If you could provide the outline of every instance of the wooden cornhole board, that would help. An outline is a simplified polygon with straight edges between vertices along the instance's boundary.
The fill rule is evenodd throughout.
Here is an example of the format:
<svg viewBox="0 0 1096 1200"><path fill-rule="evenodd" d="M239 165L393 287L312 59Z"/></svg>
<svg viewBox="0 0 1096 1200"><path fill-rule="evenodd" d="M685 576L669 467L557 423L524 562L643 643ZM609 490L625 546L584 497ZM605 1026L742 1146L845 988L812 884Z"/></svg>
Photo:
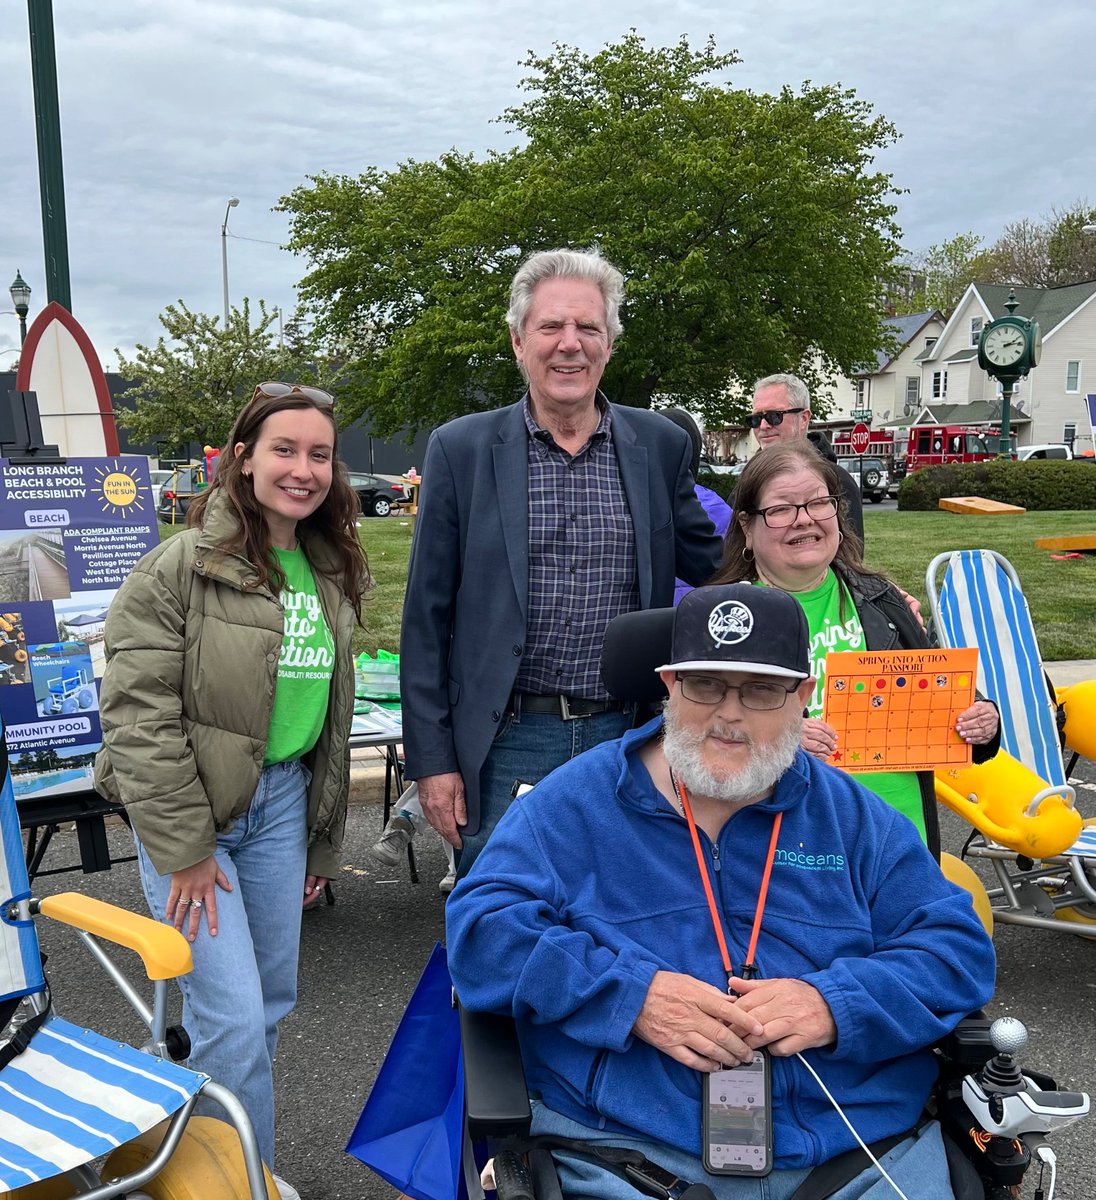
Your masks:
<svg viewBox="0 0 1096 1200"><path fill-rule="evenodd" d="M1052 537L1039 538L1035 540L1035 547L1063 551L1096 551L1096 533Z"/></svg>
<svg viewBox="0 0 1096 1200"><path fill-rule="evenodd" d="M1022 514L1026 511L1024 508L979 497L951 497L938 500L938 507L944 510L962 514L989 515Z"/></svg>

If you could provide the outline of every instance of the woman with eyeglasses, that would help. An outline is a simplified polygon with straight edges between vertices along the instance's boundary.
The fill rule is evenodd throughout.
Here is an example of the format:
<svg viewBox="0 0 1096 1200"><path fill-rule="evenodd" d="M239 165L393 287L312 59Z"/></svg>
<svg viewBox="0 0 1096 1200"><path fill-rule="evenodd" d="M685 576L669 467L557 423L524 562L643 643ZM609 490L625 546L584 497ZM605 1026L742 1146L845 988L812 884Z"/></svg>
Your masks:
<svg viewBox="0 0 1096 1200"><path fill-rule="evenodd" d="M179 928L193 945L194 972L181 978L184 1024L191 1038L190 1065L233 1090L249 1112L264 1160L274 1166L273 1060L279 1022L295 1005L302 903L320 892L337 869L349 784L348 745L354 689L350 639L368 581L368 566L356 532L358 502L339 462L332 396L320 389L275 382L261 384L235 421L213 482L190 503L186 530L168 539L138 562L116 596L106 622L106 661L100 700L104 745L96 764L96 787L125 806L133 827L142 882L152 914ZM279 1179L282 1197L296 1197L296 1191Z"/></svg>
<svg viewBox="0 0 1096 1200"><path fill-rule="evenodd" d="M801 748L827 761L837 748L837 731L821 719L827 652L928 648L928 638L909 608L903 594L887 577L864 566L860 539L845 526L845 511L839 492L838 468L823 458L804 440L775 445L754 457L739 478L735 496L735 517L726 536L723 564L711 582L723 584L746 580L787 591L799 601L806 615L811 641L812 673L818 682L804 718ZM858 780L913 821L934 853L939 856L939 838L932 773L904 771L860 773ZM976 763L994 756L999 746L999 714L992 703L980 699L958 717L957 730L972 746Z"/></svg>

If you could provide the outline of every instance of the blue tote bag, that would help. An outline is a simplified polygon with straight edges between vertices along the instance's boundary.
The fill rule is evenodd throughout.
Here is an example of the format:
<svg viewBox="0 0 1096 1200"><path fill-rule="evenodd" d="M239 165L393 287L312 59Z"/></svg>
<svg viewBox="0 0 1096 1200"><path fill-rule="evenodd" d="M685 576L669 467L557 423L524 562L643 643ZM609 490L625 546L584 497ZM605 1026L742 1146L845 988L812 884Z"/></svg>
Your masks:
<svg viewBox="0 0 1096 1200"><path fill-rule="evenodd" d="M445 948L438 943L434 949L407 1006L346 1149L352 1155L413 1200L462 1200L466 1197L461 1168L463 1132L464 1082L458 1014L452 1003L452 989Z"/></svg>

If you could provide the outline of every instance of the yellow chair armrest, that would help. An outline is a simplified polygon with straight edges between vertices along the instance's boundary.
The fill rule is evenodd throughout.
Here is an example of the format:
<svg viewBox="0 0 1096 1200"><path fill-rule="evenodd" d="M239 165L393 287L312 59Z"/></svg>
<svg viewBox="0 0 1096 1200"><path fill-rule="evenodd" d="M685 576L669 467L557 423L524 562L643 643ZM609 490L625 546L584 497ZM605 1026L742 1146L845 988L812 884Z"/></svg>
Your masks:
<svg viewBox="0 0 1096 1200"><path fill-rule="evenodd" d="M936 798L993 841L1034 859L1051 858L1073 845L1081 829L1081 816L1073 806L1073 787L1052 788L1022 764L1001 751L989 761L964 768L945 768L934 773Z"/></svg>
<svg viewBox="0 0 1096 1200"><path fill-rule="evenodd" d="M132 950L141 957L149 980L169 979L189 973L193 966L190 946L182 934L170 926L92 897L70 892L46 897L39 901L39 912L53 919Z"/></svg>

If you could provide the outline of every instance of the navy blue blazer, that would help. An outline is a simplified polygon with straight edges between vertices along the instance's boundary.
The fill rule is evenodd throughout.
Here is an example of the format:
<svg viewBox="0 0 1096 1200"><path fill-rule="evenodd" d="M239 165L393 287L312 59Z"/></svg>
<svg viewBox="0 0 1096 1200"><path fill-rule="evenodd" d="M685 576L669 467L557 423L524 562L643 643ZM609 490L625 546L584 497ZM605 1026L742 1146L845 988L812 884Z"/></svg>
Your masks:
<svg viewBox="0 0 1096 1200"><path fill-rule="evenodd" d="M503 718L524 650L528 585L528 436L521 402L503 409L461 417L433 431L426 450L401 631L401 691L407 778L459 771L463 778L468 808L467 834L479 828L479 774ZM612 405L612 438L636 539L637 579L641 609L672 605L676 575L694 586L707 582L721 561L722 543L695 496L691 471L692 443L682 429L649 410Z"/></svg>

